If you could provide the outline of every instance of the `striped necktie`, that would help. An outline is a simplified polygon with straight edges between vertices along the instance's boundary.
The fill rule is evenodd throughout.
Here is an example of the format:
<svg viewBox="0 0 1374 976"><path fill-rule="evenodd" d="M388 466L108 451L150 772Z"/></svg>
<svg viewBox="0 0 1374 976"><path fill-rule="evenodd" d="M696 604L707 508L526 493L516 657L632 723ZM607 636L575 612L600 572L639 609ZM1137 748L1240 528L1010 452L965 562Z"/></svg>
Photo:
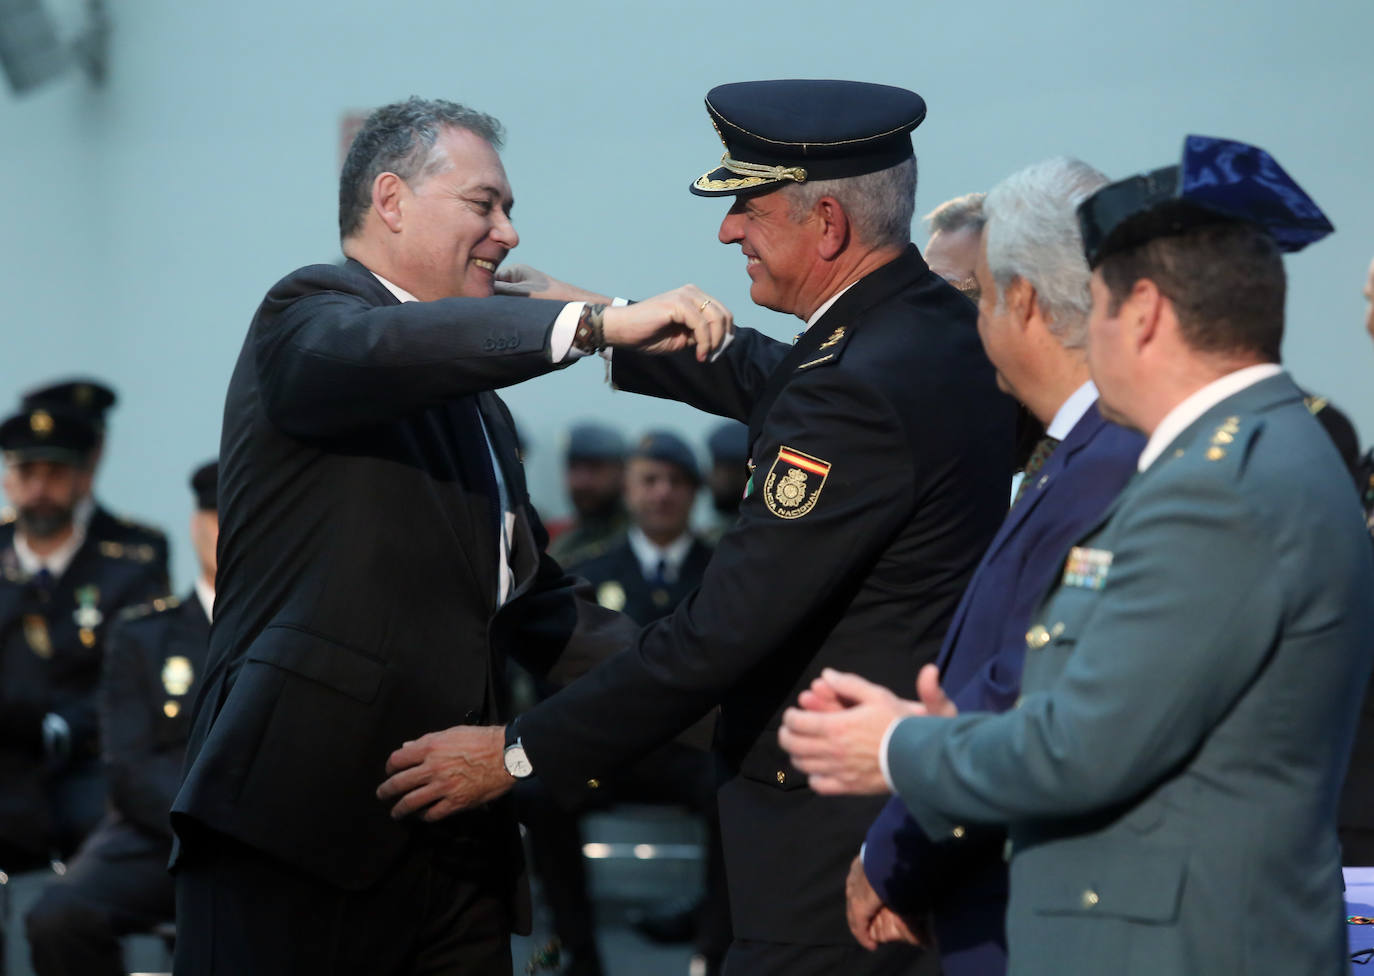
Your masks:
<svg viewBox="0 0 1374 976"><path fill-rule="evenodd" d="M1039 440L1034 447L1024 469L1023 477L1012 503L1013 508L1027 492L1033 481L1060 442L1059 439L1046 435Z"/></svg>

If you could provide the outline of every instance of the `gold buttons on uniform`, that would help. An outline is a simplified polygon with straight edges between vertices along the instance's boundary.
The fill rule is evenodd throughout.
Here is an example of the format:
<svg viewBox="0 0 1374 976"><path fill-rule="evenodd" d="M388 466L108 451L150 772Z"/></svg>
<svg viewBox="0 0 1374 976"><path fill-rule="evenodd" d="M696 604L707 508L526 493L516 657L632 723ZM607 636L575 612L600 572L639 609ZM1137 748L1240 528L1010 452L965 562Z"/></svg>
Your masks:
<svg viewBox="0 0 1374 976"><path fill-rule="evenodd" d="M598 789L600 785L599 780L595 778L592 778L587 781L587 787L591 789Z"/></svg>
<svg viewBox="0 0 1374 976"><path fill-rule="evenodd" d="M1224 458L1226 454L1225 450L1217 446L1212 446L1207 451L1205 455L1206 459L1210 461L1216 461Z"/></svg>
<svg viewBox="0 0 1374 976"><path fill-rule="evenodd" d="M1099 895L1094 890L1088 889L1082 894L1082 904L1085 909L1095 907L1100 901Z"/></svg>
<svg viewBox="0 0 1374 976"><path fill-rule="evenodd" d="M180 708L179 703L173 700L169 700L164 703L163 709L164 715L169 718L174 718L179 714Z"/></svg>
<svg viewBox="0 0 1374 976"><path fill-rule="evenodd" d="M952 836L956 839L962 839L965 835L966 832L964 826L955 826L952 831Z"/></svg>
<svg viewBox="0 0 1374 976"><path fill-rule="evenodd" d="M776 770L776 778L777 782L781 785L785 784L786 780L786 772L783 770Z"/></svg>
<svg viewBox="0 0 1374 976"><path fill-rule="evenodd" d="M1037 624L1028 631L1026 635L1026 643L1028 648L1033 649L1041 648L1050 642L1051 636L1048 630L1042 625Z"/></svg>

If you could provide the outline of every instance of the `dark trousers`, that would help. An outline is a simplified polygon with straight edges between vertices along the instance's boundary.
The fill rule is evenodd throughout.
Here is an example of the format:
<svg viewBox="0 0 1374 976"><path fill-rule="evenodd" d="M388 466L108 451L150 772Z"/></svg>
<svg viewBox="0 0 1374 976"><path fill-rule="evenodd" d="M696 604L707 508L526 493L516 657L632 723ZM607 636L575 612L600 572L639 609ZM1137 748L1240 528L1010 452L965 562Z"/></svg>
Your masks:
<svg viewBox="0 0 1374 976"><path fill-rule="evenodd" d="M177 938L174 972L179 976L291 976L309 972L344 976L512 976L510 937L512 922L511 878L490 871L487 878L445 863L442 855L417 841L377 885L362 891L343 891L242 844L216 834L198 834L184 847L176 874Z"/></svg>
<svg viewBox="0 0 1374 976"><path fill-rule="evenodd" d="M174 906L173 882L166 868L170 845L138 855L110 856L100 852L97 842L102 838L99 831L91 840L96 849L83 848L68 866L66 874L49 884L25 918L34 971L40 976L124 976L119 938L127 934L146 931L173 918ZM135 830L130 827L107 828Z"/></svg>
<svg viewBox="0 0 1374 976"><path fill-rule="evenodd" d="M852 946L820 946L777 943L740 939L732 943L725 960L724 976L936 976L940 973L939 960L935 955L907 945L884 945L872 953L856 943Z"/></svg>

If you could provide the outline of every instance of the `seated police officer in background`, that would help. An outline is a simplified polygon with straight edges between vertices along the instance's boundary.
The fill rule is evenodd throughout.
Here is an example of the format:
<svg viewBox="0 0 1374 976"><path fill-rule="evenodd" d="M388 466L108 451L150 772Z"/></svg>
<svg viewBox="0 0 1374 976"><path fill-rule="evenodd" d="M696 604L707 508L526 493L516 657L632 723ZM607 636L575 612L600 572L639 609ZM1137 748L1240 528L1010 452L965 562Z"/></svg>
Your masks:
<svg viewBox="0 0 1374 976"><path fill-rule="evenodd" d="M169 812L180 781L192 701L204 668L213 611L217 537L217 463L211 462L197 468L190 479L196 506L190 521L190 535L199 567L193 590L183 598L170 597L124 611L111 631L101 688L101 724L105 762L110 778L110 806L100 826L87 838L63 876L51 883L25 918L34 969L39 976L113 976L124 973L119 937L174 918L174 885L166 867L172 841Z"/></svg>
<svg viewBox="0 0 1374 976"><path fill-rule="evenodd" d="M921 703L905 702L861 678L829 671L787 713L780 741L823 793L897 792L928 836L952 836L973 824L1009 824L1010 900L1006 919L1011 972L1019 976L1350 972L1336 809L1360 700L1374 655L1374 559L1343 462L1279 363L1286 281L1281 251L1295 251L1331 232L1329 220L1267 153L1243 143L1189 135L1179 164L1102 187L1078 208L1093 295L1088 356L1103 413L1148 435L1135 475L1100 521L1068 552L1061 576L1031 619L1019 705L1001 714L956 714L929 671L921 676Z"/></svg>
<svg viewBox="0 0 1374 976"><path fill-rule="evenodd" d="M78 502L89 494L95 432L86 416L55 407L24 410L0 423L0 447L4 452L4 491L15 518L0 527L0 870L12 873L35 869L70 855L103 815L107 790L101 767L96 698L107 626L119 610L164 594L162 574L153 562L132 556L125 546L89 537L74 516Z"/></svg>
<svg viewBox="0 0 1374 976"><path fill-rule="evenodd" d="M644 434L625 460L625 502L631 522L602 555L567 568L592 583L601 606L624 613L642 626L669 614L700 582L712 551L690 531L689 521L701 478L695 456L686 442L666 430ZM710 753L679 741L667 744L617 775L609 776L581 811L606 808L619 803L663 803L685 806L705 819L710 839L707 860L707 900L691 899L690 909L673 911L671 920L654 918L645 934L667 941L688 941L696 932L698 949L709 972L716 972L729 941L728 903L724 883L715 800L716 762ZM561 946L572 956L564 973L583 975L601 973L592 905L588 895L578 818L563 812L534 778L516 791L535 861ZM693 739L702 746L710 745L708 728Z"/></svg>
<svg viewBox="0 0 1374 976"><path fill-rule="evenodd" d="M117 402L116 392L108 385L92 378L84 377L50 382L22 394L21 409L30 409L57 406L85 415L95 431L96 440L91 457L92 489L77 503L74 518L89 537L125 546L133 557L147 559L157 565L165 582L169 579L169 557L167 537L161 529L112 513L94 497L94 482L104 457L107 431L107 415Z"/></svg>
<svg viewBox="0 0 1374 976"><path fill-rule="evenodd" d="M565 567L601 554L626 530L630 520L623 501L624 466L626 448L624 438L615 428L597 422L581 422L569 430L565 454L564 481L568 498L573 508L573 518L549 524L549 555Z"/></svg>

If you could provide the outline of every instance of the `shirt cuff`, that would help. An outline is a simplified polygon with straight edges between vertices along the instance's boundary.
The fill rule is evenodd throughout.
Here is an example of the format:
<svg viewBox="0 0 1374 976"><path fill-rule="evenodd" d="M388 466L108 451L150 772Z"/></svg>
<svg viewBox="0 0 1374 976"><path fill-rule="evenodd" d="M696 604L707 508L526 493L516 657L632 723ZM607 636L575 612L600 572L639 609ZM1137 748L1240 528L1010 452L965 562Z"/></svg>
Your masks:
<svg viewBox="0 0 1374 976"><path fill-rule="evenodd" d="M888 759L889 743L897 727L905 717L900 717L893 720L887 728L880 743L878 757L882 776L890 791L896 794L897 790L891 775Z"/></svg>
<svg viewBox="0 0 1374 976"><path fill-rule="evenodd" d="M572 361L587 354L571 347L577 325L585 305L583 302L570 302L561 310L554 323L550 334L549 347L550 359L555 364Z"/></svg>

